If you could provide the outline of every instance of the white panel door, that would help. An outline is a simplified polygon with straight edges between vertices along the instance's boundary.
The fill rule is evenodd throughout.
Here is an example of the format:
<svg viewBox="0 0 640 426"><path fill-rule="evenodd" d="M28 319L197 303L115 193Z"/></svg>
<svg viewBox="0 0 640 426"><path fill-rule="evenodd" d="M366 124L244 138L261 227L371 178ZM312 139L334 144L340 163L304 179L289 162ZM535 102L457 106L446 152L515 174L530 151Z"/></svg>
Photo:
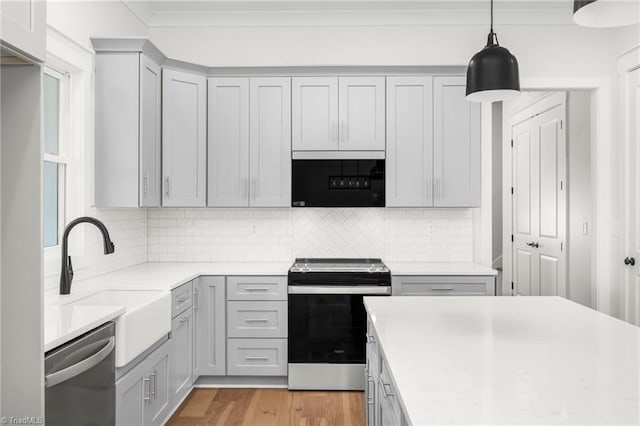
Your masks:
<svg viewBox="0 0 640 426"><path fill-rule="evenodd" d="M339 77L339 149L349 151L365 150L370 151L385 151L385 77Z"/></svg>
<svg viewBox="0 0 640 426"><path fill-rule="evenodd" d="M169 207L195 207L206 206L206 78L202 76L183 72L164 69L163 74L163 93L162 97L163 111L162 154L163 192L162 205Z"/></svg>
<svg viewBox="0 0 640 426"><path fill-rule="evenodd" d="M140 151L139 184L139 192L140 206L147 207L159 207L161 203L160 197L161 189L161 70L159 66L145 55L141 53L140 58L140 107L139 112L140 128L139 147Z"/></svg>
<svg viewBox="0 0 640 426"><path fill-rule="evenodd" d="M480 207L480 104L467 101L465 97L466 77L435 77L433 85L434 89L434 119L433 161L434 179L434 207Z"/></svg>
<svg viewBox="0 0 640 426"><path fill-rule="evenodd" d="M270 78L252 78L250 82L250 153L249 157L250 169L250 206L255 207L287 207L291 205L291 79L286 77L274 77Z"/></svg>
<svg viewBox="0 0 640 426"><path fill-rule="evenodd" d="M638 264L640 257L640 174L638 168L640 162L640 68L633 71L625 73L623 79L624 97L623 101L626 166L625 178L626 186L625 198L626 202L625 211L625 256L624 287L621 293L621 305L623 319L633 324L640 326L640 268Z"/></svg>
<svg viewBox="0 0 640 426"><path fill-rule="evenodd" d="M209 78L208 84L208 205L219 207L247 207L249 203L249 78Z"/></svg>
<svg viewBox="0 0 640 426"><path fill-rule="evenodd" d="M1 17L0 28L0 37L3 42L8 44L36 59L40 61L45 61L46 57L46 1L40 0L15 0L11 1L3 1L0 10Z"/></svg>
<svg viewBox="0 0 640 426"><path fill-rule="evenodd" d="M433 156L432 105L432 77L388 77L387 82L386 110L387 116L386 176L386 207L428 207L433 205L432 190Z"/></svg>
<svg viewBox="0 0 640 426"><path fill-rule="evenodd" d="M562 125L565 115L564 97L562 103L520 123L512 126L512 161L513 261L514 292L520 295L556 295L566 297L566 250L564 243L566 232L566 192L564 188L566 180L566 131Z"/></svg>
<svg viewBox="0 0 640 426"><path fill-rule="evenodd" d="M292 79L292 146L294 151L310 151L339 150L338 122L338 77L301 77Z"/></svg>

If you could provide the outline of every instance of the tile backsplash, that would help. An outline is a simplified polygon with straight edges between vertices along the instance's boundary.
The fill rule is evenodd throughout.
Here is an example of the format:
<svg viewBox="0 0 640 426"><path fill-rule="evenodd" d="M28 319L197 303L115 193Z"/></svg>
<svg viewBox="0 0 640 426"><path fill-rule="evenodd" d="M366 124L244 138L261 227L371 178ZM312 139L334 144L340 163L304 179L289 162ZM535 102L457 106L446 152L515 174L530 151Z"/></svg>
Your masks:
<svg viewBox="0 0 640 426"><path fill-rule="evenodd" d="M381 257L387 261L471 261L473 257L472 213L470 209L435 209L317 208L287 209L148 209L148 260L152 262L197 261L290 261L297 257Z"/></svg>

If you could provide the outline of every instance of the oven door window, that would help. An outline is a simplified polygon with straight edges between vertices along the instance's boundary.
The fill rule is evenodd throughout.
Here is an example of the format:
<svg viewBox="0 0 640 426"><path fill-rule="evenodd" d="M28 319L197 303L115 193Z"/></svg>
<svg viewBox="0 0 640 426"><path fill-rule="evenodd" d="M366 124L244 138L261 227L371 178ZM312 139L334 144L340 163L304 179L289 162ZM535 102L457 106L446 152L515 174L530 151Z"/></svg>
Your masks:
<svg viewBox="0 0 640 426"><path fill-rule="evenodd" d="M289 294L289 329L288 358L290 363L365 363L366 331L366 316L362 295L309 295Z"/></svg>

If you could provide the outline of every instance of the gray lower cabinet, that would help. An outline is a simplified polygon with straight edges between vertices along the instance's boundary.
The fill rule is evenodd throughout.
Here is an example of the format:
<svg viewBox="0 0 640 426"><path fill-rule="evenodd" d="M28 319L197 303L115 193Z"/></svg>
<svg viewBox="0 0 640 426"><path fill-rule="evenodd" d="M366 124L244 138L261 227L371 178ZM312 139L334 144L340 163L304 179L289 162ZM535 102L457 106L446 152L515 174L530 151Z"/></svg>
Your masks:
<svg viewBox="0 0 640 426"><path fill-rule="evenodd" d="M378 396L378 386L380 369L379 366L379 352L377 346L377 342L372 330L372 326L370 321L368 321L368 330L366 338L367 343L366 346L365 386L365 406L366 424L371 426L380 424L376 414L376 403Z"/></svg>
<svg viewBox="0 0 640 426"><path fill-rule="evenodd" d="M170 340L171 347L170 368L170 399L172 407L176 407L187 395L190 391L193 383L192 369L194 332L193 327L193 308L190 307L172 319L171 339Z"/></svg>
<svg viewBox="0 0 640 426"><path fill-rule="evenodd" d="M224 376L226 372L226 306L225 277L209 276L202 276L194 281L194 304L193 319L195 336L194 343L193 377L204 376Z"/></svg>
<svg viewBox="0 0 640 426"><path fill-rule="evenodd" d="M169 344L167 341L116 382L116 424L120 426L161 425L169 414Z"/></svg>
<svg viewBox="0 0 640 426"><path fill-rule="evenodd" d="M287 373L287 339L264 339L260 338L246 339L234 339L228 339L227 348L227 369L228 375L235 376L285 376Z"/></svg>
<svg viewBox="0 0 640 426"><path fill-rule="evenodd" d="M288 326L287 303L287 277L239 277L227 278L227 374L231 376L287 376L287 344Z"/></svg>
<svg viewBox="0 0 640 426"><path fill-rule="evenodd" d="M429 296L495 296L495 277L491 276L392 276L392 295L397 296L414 296L418 295Z"/></svg>

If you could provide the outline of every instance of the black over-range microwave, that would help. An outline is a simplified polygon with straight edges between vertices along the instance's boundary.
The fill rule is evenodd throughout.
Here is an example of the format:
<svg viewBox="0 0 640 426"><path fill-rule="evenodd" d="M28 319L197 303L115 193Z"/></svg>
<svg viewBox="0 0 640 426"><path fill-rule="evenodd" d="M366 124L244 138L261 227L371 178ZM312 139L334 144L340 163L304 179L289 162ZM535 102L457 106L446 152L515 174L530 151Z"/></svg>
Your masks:
<svg viewBox="0 0 640 426"><path fill-rule="evenodd" d="M292 159L292 207L385 207L385 159Z"/></svg>

